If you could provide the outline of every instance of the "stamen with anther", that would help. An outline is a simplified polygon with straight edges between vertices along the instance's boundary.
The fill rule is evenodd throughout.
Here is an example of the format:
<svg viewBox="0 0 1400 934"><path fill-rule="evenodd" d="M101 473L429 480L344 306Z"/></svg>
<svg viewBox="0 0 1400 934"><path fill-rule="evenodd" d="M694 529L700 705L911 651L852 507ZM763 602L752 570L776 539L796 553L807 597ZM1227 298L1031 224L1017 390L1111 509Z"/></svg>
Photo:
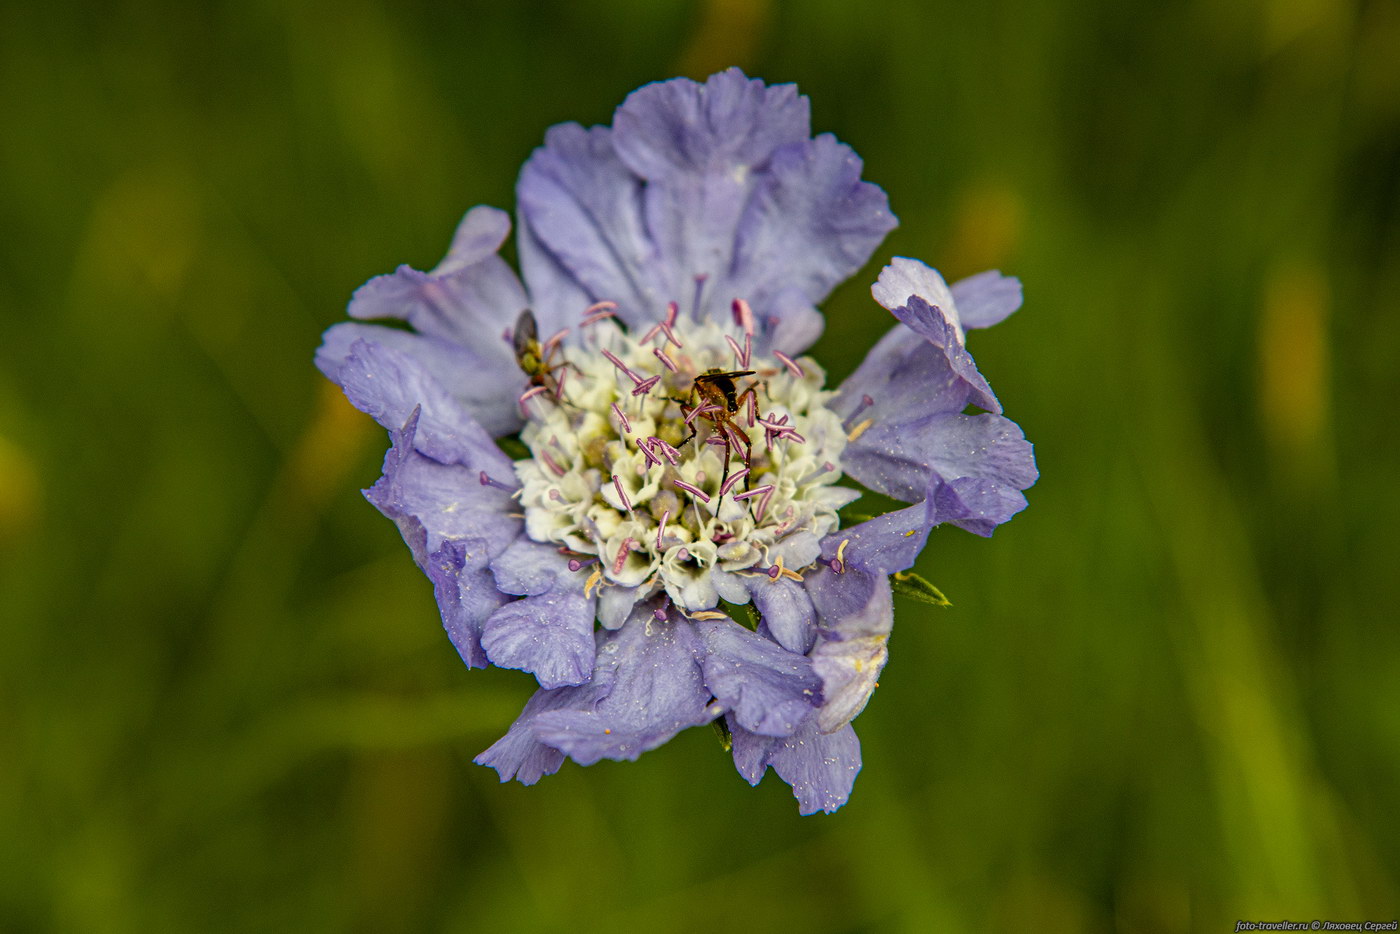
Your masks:
<svg viewBox="0 0 1400 934"><path fill-rule="evenodd" d="M630 513L632 512L632 506L617 476L613 475L611 479L617 494L625 509Z"/></svg>
<svg viewBox="0 0 1400 934"><path fill-rule="evenodd" d="M636 543L633 538L628 537L623 540L620 546L612 567L612 573L615 575L620 574L627 557Z"/></svg>
<svg viewBox="0 0 1400 934"><path fill-rule="evenodd" d="M616 402L611 405L612 410L619 420L624 433L631 434L631 429L630 423L626 416Z"/></svg>
<svg viewBox="0 0 1400 934"><path fill-rule="evenodd" d="M804 372L800 366L791 358L781 351L773 350L772 354L780 360L788 369L795 378L803 378Z"/></svg>
<svg viewBox="0 0 1400 934"><path fill-rule="evenodd" d="M510 493L516 492L519 488L508 485L491 477L484 471L484 470L479 472L479 480L481 485L488 486Z"/></svg>
<svg viewBox="0 0 1400 934"><path fill-rule="evenodd" d="M541 448L538 452L541 458L554 473L559 476L565 476L567 472L545 449Z"/></svg>
<svg viewBox="0 0 1400 934"><path fill-rule="evenodd" d="M733 337L724 334L724 339L731 349L738 365L742 367L746 366L744 359L743 351Z"/></svg>
<svg viewBox="0 0 1400 934"><path fill-rule="evenodd" d="M615 301L607 300L595 302L584 309L583 314L586 317L606 311L614 311L619 307Z"/></svg>
<svg viewBox="0 0 1400 934"><path fill-rule="evenodd" d="M731 474L721 487L719 494L721 497L726 494L742 479L749 474L750 468L746 466L735 473Z"/></svg>
<svg viewBox="0 0 1400 934"><path fill-rule="evenodd" d="M663 543L667 524L670 514L670 510L664 510L660 520L656 538L656 546L658 551L663 551L665 547Z"/></svg>
<svg viewBox="0 0 1400 934"><path fill-rule="evenodd" d="M843 427L851 430L850 426L854 423L864 411L874 404L874 399L868 394L862 396L861 402L855 410L843 420Z"/></svg>
<svg viewBox="0 0 1400 934"><path fill-rule="evenodd" d="M803 486L809 483L816 478L837 469L832 462L826 462L818 468L814 470L796 482L798 486Z"/></svg>
<svg viewBox="0 0 1400 934"><path fill-rule="evenodd" d="M691 494L705 503L709 503L710 497L702 491L695 487L681 480L677 479L672 481L673 485Z"/></svg>
<svg viewBox="0 0 1400 934"><path fill-rule="evenodd" d="M735 298L732 303L731 308L735 324L740 327L745 335L750 336L754 333L754 319L752 311L747 301L741 298Z"/></svg>
<svg viewBox="0 0 1400 934"><path fill-rule="evenodd" d="M668 356L663 348L654 348L653 353L670 372L677 372L677 367L672 359Z"/></svg>

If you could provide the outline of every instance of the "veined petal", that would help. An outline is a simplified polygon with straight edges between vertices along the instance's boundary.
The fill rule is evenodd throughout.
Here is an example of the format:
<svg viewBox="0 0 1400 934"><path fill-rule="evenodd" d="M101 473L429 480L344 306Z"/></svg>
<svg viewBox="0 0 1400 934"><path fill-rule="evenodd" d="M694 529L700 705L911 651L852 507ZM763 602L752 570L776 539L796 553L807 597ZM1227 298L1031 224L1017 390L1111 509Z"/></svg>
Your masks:
<svg viewBox="0 0 1400 934"><path fill-rule="evenodd" d="M548 689L585 683L591 676L595 655L593 628L597 597L584 597L583 581L555 580L555 586L546 593L528 597L503 605L486 620L482 632L481 643L490 661L500 667L521 669L534 674L542 687Z"/></svg>
<svg viewBox="0 0 1400 934"><path fill-rule="evenodd" d="M830 813L840 808L848 799L861 765L860 745L853 728L847 725L830 734L820 733L812 720L791 736L774 738L757 735L746 730L730 716L729 720L733 743L733 756L739 773L752 784L756 785L770 764L791 787L799 803L799 814L806 815L821 811Z"/></svg>
<svg viewBox="0 0 1400 934"><path fill-rule="evenodd" d="M956 303L961 323L964 328L970 329L991 327L1014 313L1022 305L1022 287L1018 278L1003 276L998 270L989 270L959 281L952 286L951 293Z"/></svg>
<svg viewBox="0 0 1400 934"><path fill-rule="evenodd" d="M737 295L744 295L761 314L777 306L777 297L784 289L795 288L812 304L820 303L834 287L862 267L897 222L889 209L886 193L876 185L861 180L862 162L853 150L828 133L776 151L762 177L738 227L730 289Z"/></svg>
<svg viewBox="0 0 1400 934"><path fill-rule="evenodd" d="M580 687L537 691L528 702L505 736L475 758L475 763L496 769L502 782L516 779L525 785L532 785L542 777L557 772L565 760L563 753L538 741L533 734L533 722L540 714L572 705L585 706L593 702L609 688L606 684L595 681Z"/></svg>
<svg viewBox="0 0 1400 934"><path fill-rule="evenodd" d="M729 620L699 622L698 629L705 648L702 664L705 682L719 703L732 712L734 719L745 729L761 735L789 736L811 716L820 700L821 681L805 656L788 651L772 641L748 630Z"/></svg>
<svg viewBox="0 0 1400 934"><path fill-rule="evenodd" d="M673 297L658 280L661 261L643 220L641 205L642 182L621 163L613 149L613 131L605 127L586 128L567 122L547 131L545 145L535 151L522 170L517 189L520 210L532 234L558 264L553 267L536 256L533 266L545 273L566 269L591 300L617 301L619 317L633 325L656 318ZM531 278L531 293L544 290Z"/></svg>
<svg viewBox="0 0 1400 934"><path fill-rule="evenodd" d="M498 554L521 532L521 520L509 516L513 503L508 492L480 483L480 470L509 470L509 462L483 434L479 444L459 446L454 452L455 461L447 464L419 452L420 410L415 407L403 429L392 433L393 444L385 459L383 476L365 494L372 504L403 527L403 519L419 523L425 532L424 553L415 555L423 566L426 555L440 550L444 541L471 538L484 544L486 559Z"/></svg>
<svg viewBox="0 0 1400 934"><path fill-rule="evenodd" d="M343 388L351 402L391 432L404 424L416 406L425 409L419 439L425 452L446 462L454 459L461 444L478 445L482 439L493 446L492 438L518 429L520 419L515 400L525 385L525 376L512 362L508 371L482 357L446 341L373 325L343 323L328 330L315 360L324 373ZM502 401L502 387L509 387L508 405Z"/></svg>
<svg viewBox="0 0 1400 934"><path fill-rule="evenodd" d="M771 580L764 577L750 578L749 593L762 618L759 630L766 630L779 645L790 651L804 654L809 651L816 637L815 624L815 611L804 585L788 579Z"/></svg>
<svg viewBox="0 0 1400 934"><path fill-rule="evenodd" d="M884 572L849 565L842 574L822 566L807 578L807 586L819 616L820 635L811 653L814 669L822 679L824 703L818 714L818 725L823 734L839 730L862 711L873 692L888 655L886 646L893 621L892 593L888 578Z"/></svg>
<svg viewBox="0 0 1400 934"><path fill-rule="evenodd" d="M486 619L510 598L497 590L487 564L489 545L480 538L444 541L441 548L429 556L424 568L434 586L434 594L440 608L445 629L464 662L470 668L485 668L489 660L481 646L481 628Z"/></svg>
<svg viewBox="0 0 1400 934"><path fill-rule="evenodd" d="M538 715L531 726L536 739L563 752L583 766L602 759L635 760L644 752L661 745L682 729L711 721L721 710L709 704L710 692L705 686L697 658L703 651L692 627L677 618L658 623L652 616L656 603L649 601L639 605L622 629L600 635L594 679L601 677L610 685L606 696L594 703L578 704Z"/></svg>

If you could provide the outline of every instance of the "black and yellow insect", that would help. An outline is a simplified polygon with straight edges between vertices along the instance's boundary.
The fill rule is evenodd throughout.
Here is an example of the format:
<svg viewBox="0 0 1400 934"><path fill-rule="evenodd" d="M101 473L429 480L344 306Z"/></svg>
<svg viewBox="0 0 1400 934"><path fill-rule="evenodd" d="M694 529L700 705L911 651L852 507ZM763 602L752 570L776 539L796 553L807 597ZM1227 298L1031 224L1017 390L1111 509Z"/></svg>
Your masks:
<svg viewBox="0 0 1400 934"><path fill-rule="evenodd" d="M512 337L514 351L519 368L530 377L530 385L543 387L558 400L559 396L559 382L554 376L555 371L568 366L567 360L556 364L550 362L558 348L558 343L550 344L548 351L544 350L539 340L536 320L531 310L527 308L522 311L517 319Z"/></svg>

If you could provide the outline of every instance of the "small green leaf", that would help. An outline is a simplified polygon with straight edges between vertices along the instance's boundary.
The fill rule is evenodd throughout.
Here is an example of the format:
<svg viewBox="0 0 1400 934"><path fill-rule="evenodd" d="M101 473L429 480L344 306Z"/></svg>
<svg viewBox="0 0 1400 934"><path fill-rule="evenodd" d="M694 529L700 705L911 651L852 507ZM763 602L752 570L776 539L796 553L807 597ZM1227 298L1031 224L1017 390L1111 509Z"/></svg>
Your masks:
<svg viewBox="0 0 1400 934"><path fill-rule="evenodd" d="M518 435L512 435L497 439L497 444L506 455L513 460L529 459L532 455L528 447L519 439Z"/></svg>
<svg viewBox="0 0 1400 934"><path fill-rule="evenodd" d="M717 610L726 614L733 620L748 629L755 630L759 621L757 612L751 603L740 605L733 604L721 600Z"/></svg>
<svg viewBox="0 0 1400 934"><path fill-rule="evenodd" d="M724 718L721 717L711 722L717 736L724 751L728 752L732 751L732 734Z"/></svg>
<svg viewBox="0 0 1400 934"><path fill-rule="evenodd" d="M951 602L946 597L937 587L922 577L912 572L899 572L891 575L891 585L894 593L920 602L943 607L951 606Z"/></svg>

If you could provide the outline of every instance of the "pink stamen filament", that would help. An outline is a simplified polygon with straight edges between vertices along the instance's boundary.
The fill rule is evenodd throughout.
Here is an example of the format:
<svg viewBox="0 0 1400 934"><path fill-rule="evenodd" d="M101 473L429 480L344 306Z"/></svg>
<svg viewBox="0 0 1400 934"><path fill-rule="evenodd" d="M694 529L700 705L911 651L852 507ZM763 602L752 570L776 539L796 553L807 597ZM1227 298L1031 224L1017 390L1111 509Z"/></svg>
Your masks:
<svg viewBox="0 0 1400 934"><path fill-rule="evenodd" d="M750 472L749 467L744 467L738 472L731 474L720 489L719 494L721 497L728 493L732 488Z"/></svg>
<svg viewBox="0 0 1400 934"><path fill-rule="evenodd" d="M710 497L702 491L686 482L677 479L673 481L674 486L686 491L706 504L710 501Z"/></svg>
<svg viewBox="0 0 1400 934"><path fill-rule="evenodd" d="M546 450L541 449L539 453L541 458L551 470L559 476L564 476L567 472L564 468L560 466Z"/></svg>
<svg viewBox="0 0 1400 934"><path fill-rule="evenodd" d="M746 369L749 367L751 359L752 343L752 333L746 333L745 337L743 354L741 361L741 366Z"/></svg>
<svg viewBox="0 0 1400 934"><path fill-rule="evenodd" d="M667 327L674 326L678 315L679 309L678 303L674 301L670 301L667 305L667 315L664 322ZM705 276L697 276L697 282L702 282Z"/></svg>
<svg viewBox="0 0 1400 934"><path fill-rule="evenodd" d="M568 567L571 572L576 572L597 562L598 558L590 558L586 560L581 560L577 558L571 558L568 562Z"/></svg>
<svg viewBox="0 0 1400 934"><path fill-rule="evenodd" d="M629 500L617 476L613 475L611 479L619 499L622 503L624 507L629 513L633 511Z"/></svg>
<svg viewBox="0 0 1400 934"><path fill-rule="evenodd" d="M732 311L735 324L741 328L745 334L751 336L754 331L754 320L751 308L743 298L735 298L732 303Z"/></svg>
<svg viewBox="0 0 1400 934"><path fill-rule="evenodd" d="M616 302L609 300L604 300L593 303L583 310L583 316L588 316L598 312L615 310L619 307Z"/></svg>
<svg viewBox="0 0 1400 934"><path fill-rule="evenodd" d="M569 333L570 329L566 327L560 330L547 339L541 346L541 350L547 356L552 349Z"/></svg>
<svg viewBox="0 0 1400 934"><path fill-rule="evenodd" d="M683 349L684 346L675 335L669 322L664 322L659 325L660 329L664 332L669 342L675 345L677 349Z"/></svg>
<svg viewBox="0 0 1400 934"><path fill-rule="evenodd" d="M740 366L744 366L743 357L743 352L738 343L730 335L724 335L724 339L728 344L734 354L736 361Z"/></svg>
<svg viewBox="0 0 1400 934"><path fill-rule="evenodd" d="M514 492L519 488L510 486L489 476L485 471L479 471L479 478L480 484L484 486L490 486L506 492Z"/></svg>
<svg viewBox="0 0 1400 934"><path fill-rule="evenodd" d="M616 318L616 313L612 311L602 311L586 318L581 322L580 327L587 327L609 318Z"/></svg>
<svg viewBox="0 0 1400 934"><path fill-rule="evenodd" d="M633 538L629 537L624 539L620 546L612 567L612 572L614 575L621 573L622 568L635 542Z"/></svg>
<svg viewBox="0 0 1400 934"><path fill-rule="evenodd" d="M657 375L640 382L636 386L632 392L633 396L645 395L660 381L661 377Z"/></svg>
<svg viewBox="0 0 1400 934"><path fill-rule="evenodd" d="M619 420L624 432L630 434L631 430L629 421L621 409L615 401L612 405L612 410Z"/></svg>
<svg viewBox="0 0 1400 934"><path fill-rule="evenodd" d="M603 356L625 375L636 385L642 383L644 380L640 377L628 367L609 350L604 349L601 352Z"/></svg>
<svg viewBox="0 0 1400 934"><path fill-rule="evenodd" d="M865 410L874 404L874 399L869 395L863 395L861 403L843 422L843 427L849 432L851 427Z"/></svg>
<svg viewBox="0 0 1400 934"><path fill-rule="evenodd" d="M667 523L670 515L669 510L663 512L657 532L656 545L658 551L664 550L665 547L663 543Z"/></svg>
<svg viewBox="0 0 1400 934"><path fill-rule="evenodd" d="M783 362L794 377L800 378L804 376L804 371L795 361L780 351L774 350L773 355Z"/></svg>
<svg viewBox="0 0 1400 934"><path fill-rule="evenodd" d="M656 348L652 350L655 356L672 372L677 372L677 366L665 352L664 348Z"/></svg>
<svg viewBox="0 0 1400 934"><path fill-rule="evenodd" d="M820 476L830 472L835 469L835 465L830 462L826 462L820 467L807 475L798 481L799 486L805 485Z"/></svg>

